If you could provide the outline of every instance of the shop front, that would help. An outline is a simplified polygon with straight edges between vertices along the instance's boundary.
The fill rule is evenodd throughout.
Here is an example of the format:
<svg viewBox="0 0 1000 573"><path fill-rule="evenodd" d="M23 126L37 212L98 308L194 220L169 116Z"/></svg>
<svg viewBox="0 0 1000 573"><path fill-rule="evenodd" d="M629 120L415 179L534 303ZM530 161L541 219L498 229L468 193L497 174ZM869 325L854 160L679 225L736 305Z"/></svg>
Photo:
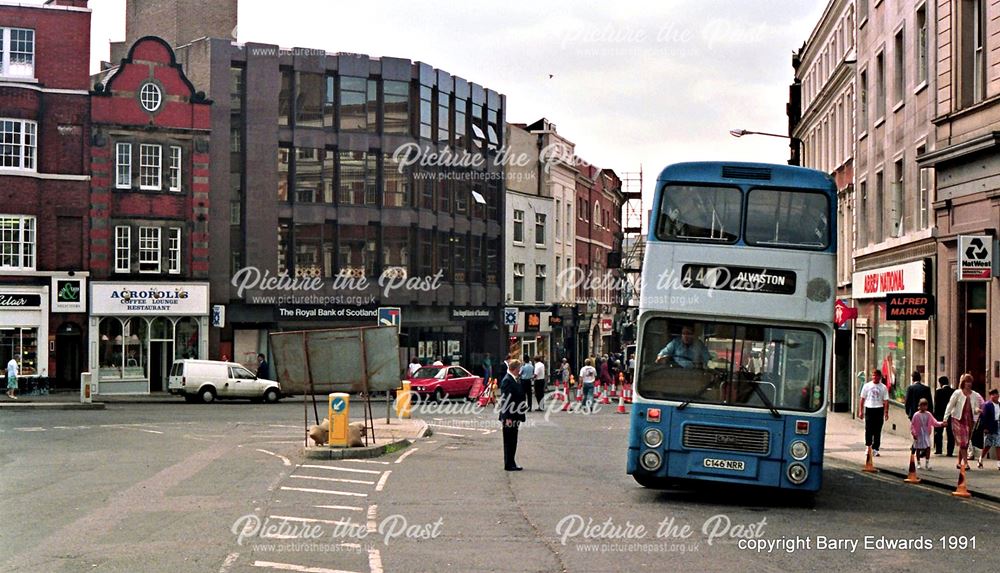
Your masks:
<svg viewBox="0 0 1000 573"><path fill-rule="evenodd" d="M185 358L197 359L208 358L209 300L209 285L205 283L137 283L93 282L91 286L91 313L89 333L89 363L100 394L144 394L166 391L170 367L174 360Z"/></svg>
<svg viewBox="0 0 1000 573"><path fill-rule="evenodd" d="M510 330L509 335L508 353L514 358L522 361L527 360L534 361L538 356L542 356L547 372L551 372L553 356L551 342L552 327L549 320L552 315L550 307L529 310L519 310L518 315L518 321L516 326Z"/></svg>
<svg viewBox="0 0 1000 573"><path fill-rule="evenodd" d="M19 286L5 285L0 287L0 361L5 366L14 356L18 356L21 377L47 377L49 326L49 288L45 286Z"/></svg>
<svg viewBox="0 0 1000 573"><path fill-rule="evenodd" d="M927 383L933 376L933 346L930 342L934 326L934 311L930 259L856 272L853 276L853 295L858 311L854 326L855 381L852 402L855 412L861 387L876 368L882 372L892 401L903 403L912 372L919 372ZM921 301L926 309L922 312L916 312ZM898 296L908 294L915 296Z"/></svg>

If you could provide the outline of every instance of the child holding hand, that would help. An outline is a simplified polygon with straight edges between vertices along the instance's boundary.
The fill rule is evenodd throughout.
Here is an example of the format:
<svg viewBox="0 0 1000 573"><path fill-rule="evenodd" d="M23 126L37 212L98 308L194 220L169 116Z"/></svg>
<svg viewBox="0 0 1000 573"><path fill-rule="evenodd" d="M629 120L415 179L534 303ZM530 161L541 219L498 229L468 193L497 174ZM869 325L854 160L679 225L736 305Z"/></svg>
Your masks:
<svg viewBox="0 0 1000 573"><path fill-rule="evenodd" d="M920 467L920 459L924 459L923 469L930 469L931 439L931 428L937 428L944 427L945 423L937 420L928 410L929 404L927 398L923 398L919 401L918 410L913 416L911 423L911 432L914 442L912 447L916 454L918 467Z"/></svg>

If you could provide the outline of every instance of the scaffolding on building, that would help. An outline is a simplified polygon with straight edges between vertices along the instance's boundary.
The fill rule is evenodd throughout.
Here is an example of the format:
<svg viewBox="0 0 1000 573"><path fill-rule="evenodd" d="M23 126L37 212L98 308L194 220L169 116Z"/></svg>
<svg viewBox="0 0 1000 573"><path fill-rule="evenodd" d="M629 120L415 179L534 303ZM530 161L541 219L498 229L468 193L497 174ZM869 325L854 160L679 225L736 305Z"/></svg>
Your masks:
<svg viewBox="0 0 1000 573"><path fill-rule="evenodd" d="M642 189L643 173L641 164L638 172L626 172L621 174L623 199L622 212L622 230L623 234L621 270L623 283L620 293L619 307L623 312L624 317L622 323L623 341L636 340L634 335L639 303L639 288L642 264L645 250L645 211L642 200Z"/></svg>

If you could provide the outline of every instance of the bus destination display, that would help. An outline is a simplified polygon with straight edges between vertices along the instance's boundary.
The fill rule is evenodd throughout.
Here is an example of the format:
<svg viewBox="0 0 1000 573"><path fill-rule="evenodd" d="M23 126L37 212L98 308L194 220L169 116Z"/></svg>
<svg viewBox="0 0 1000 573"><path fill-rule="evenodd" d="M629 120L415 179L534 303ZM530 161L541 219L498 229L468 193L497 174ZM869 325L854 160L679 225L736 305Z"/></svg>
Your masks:
<svg viewBox="0 0 1000 573"><path fill-rule="evenodd" d="M795 294L796 280L796 273L792 271L754 267L719 265L686 264L682 266L681 285L686 288L749 292L789 295Z"/></svg>

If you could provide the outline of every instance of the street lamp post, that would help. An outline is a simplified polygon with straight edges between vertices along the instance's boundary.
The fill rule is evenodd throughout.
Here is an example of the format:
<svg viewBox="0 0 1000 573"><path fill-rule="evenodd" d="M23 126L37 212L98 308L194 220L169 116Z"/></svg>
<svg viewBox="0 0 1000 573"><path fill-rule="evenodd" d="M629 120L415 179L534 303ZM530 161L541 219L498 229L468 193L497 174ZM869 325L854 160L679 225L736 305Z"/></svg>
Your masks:
<svg viewBox="0 0 1000 573"><path fill-rule="evenodd" d="M788 163L797 166L802 164L801 157L801 153L804 152L804 142L800 139L792 136L767 132L751 131L744 129L734 129L729 131L730 135L737 138L747 135L760 135L781 138L790 140L792 153Z"/></svg>

